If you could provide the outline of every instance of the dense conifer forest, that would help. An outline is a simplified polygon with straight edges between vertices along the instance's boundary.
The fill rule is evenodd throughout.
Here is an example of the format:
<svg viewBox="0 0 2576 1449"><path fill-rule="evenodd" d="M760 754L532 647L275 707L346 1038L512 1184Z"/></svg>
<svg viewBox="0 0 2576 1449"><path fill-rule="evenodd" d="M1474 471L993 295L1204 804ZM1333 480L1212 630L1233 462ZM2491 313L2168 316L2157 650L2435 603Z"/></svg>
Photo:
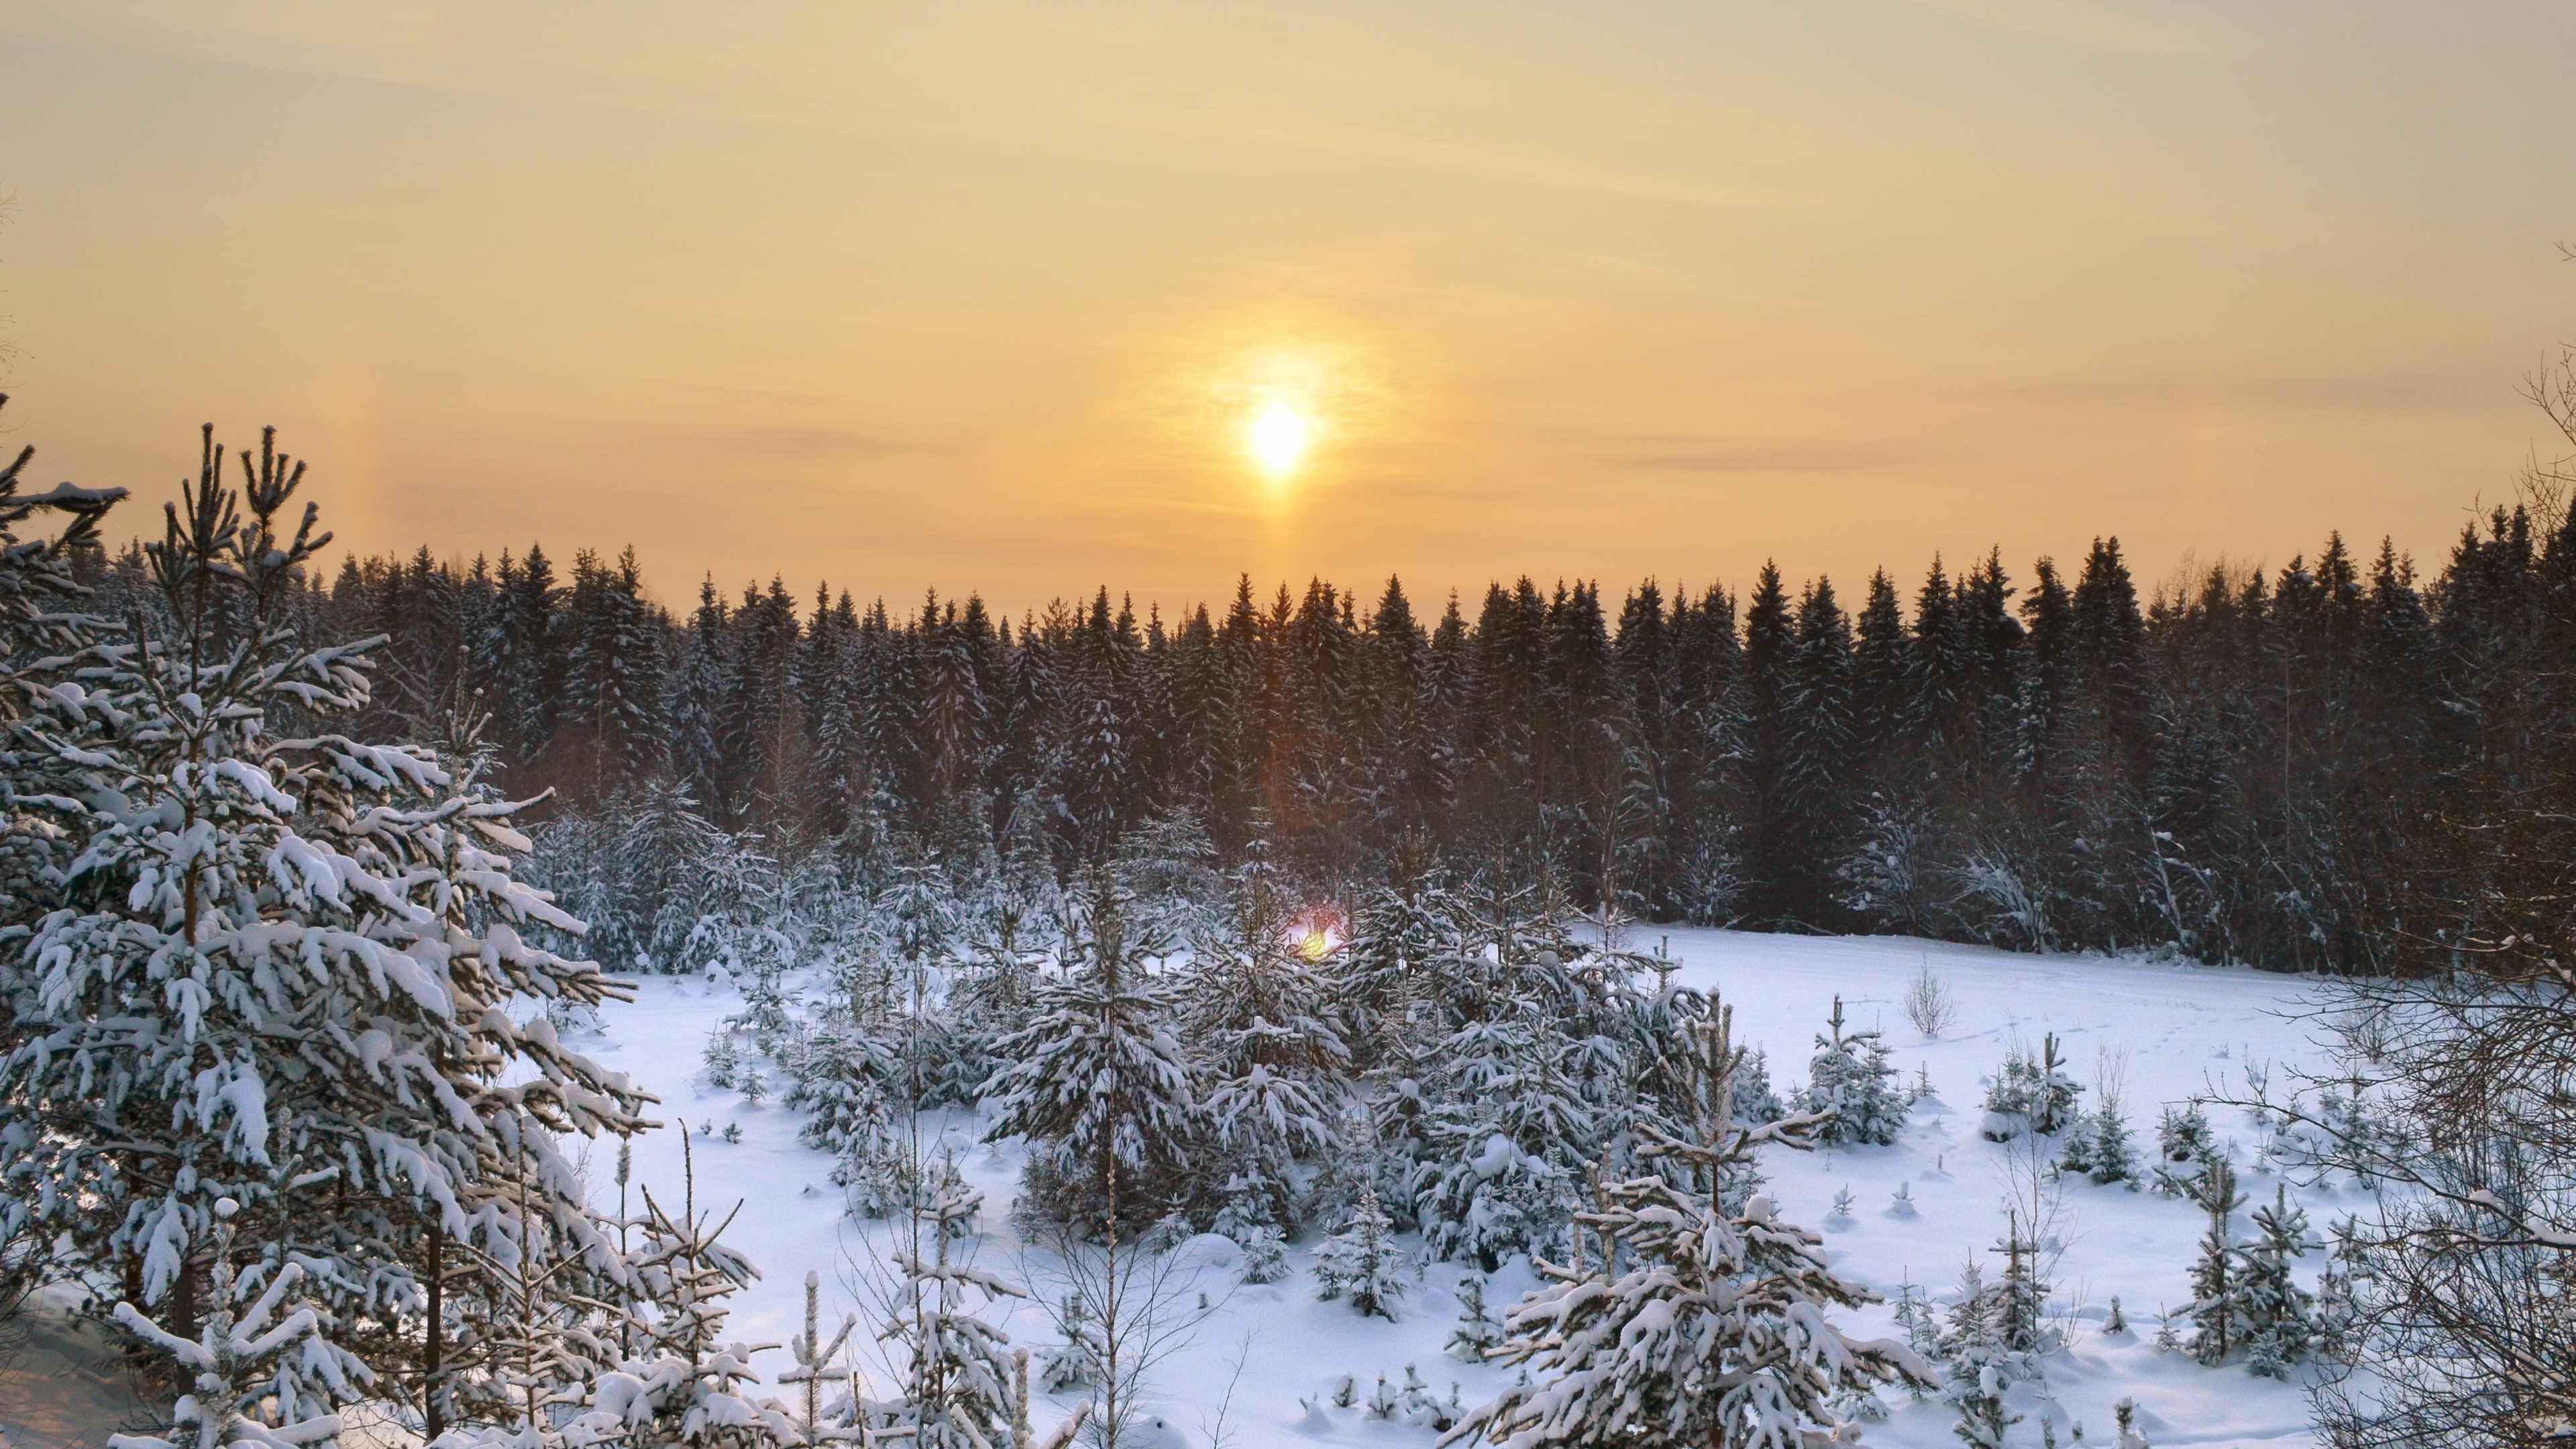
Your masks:
<svg viewBox="0 0 2576 1449"><path fill-rule="evenodd" d="M1010 621L974 597L894 604L826 586L803 598L779 579L733 596L707 581L685 613L658 602L634 553L558 562L539 545L459 565L422 551L315 571L299 614L312 639L390 635L366 726L394 737L432 738L461 707L482 712L509 791L559 791L552 809L608 828L658 814L684 836L864 886L923 859L973 874L1010 857L1056 869L1172 847L1230 866L1256 845L1311 893L1339 900L1423 871L1551 880L1580 906L1642 920L1789 930L1909 933L2037 951L2158 949L2285 970L2375 971L2513 931L2480 911L2481 895L2522 896L2491 829L2566 742L2568 662L2576 644L2576 530L2546 492L2467 526L2431 579L2388 543L2358 553L2339 536L2273 570L2217 564L2146 589L2114 539L2095 540L2077 564L1934 561L1910 590L1882 570L1852 593L1766 568L1744 589L1517 582L1423 605L1394 579L1367 593L1318 580L1165 616L1102 590ZM139 554L87 569L111 600L141 589Z"/></svg>

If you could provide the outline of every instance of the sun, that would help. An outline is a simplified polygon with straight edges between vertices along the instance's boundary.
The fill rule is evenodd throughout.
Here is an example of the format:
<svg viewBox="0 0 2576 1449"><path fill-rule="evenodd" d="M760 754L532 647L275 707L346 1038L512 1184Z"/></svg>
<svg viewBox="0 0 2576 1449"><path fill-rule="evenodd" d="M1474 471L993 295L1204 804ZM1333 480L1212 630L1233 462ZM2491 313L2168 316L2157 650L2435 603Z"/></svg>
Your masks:
<svg viewBox="0 0 2576 1449"><path fill-rule="evenodd" d="M1282 478L1291 471L1307 448L1310 428L1307 419L1284 402L1272 402L1260 411L1250 426L1248 440L1252 452L1266 471L1276 478Z"/></svg>

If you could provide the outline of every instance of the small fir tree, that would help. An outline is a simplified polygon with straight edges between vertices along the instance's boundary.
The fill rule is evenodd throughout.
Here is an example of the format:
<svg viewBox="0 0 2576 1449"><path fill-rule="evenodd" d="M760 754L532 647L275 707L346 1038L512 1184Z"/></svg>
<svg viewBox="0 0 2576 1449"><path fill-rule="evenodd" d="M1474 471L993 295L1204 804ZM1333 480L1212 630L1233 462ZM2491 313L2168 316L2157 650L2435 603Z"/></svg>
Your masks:
<svg viewBox="0 0 2576 1449"><path fill-rule="evenodd" d="M2305 1358L2317 1337L2317 1298L2295 1281L2293 1274L2296 1262L2318 1246L2308 1238L2308 1222L2303 1210L2287 1202L2286 1185L2277 1186L2275 1203L2256 1208L2250 1216L2256 1237L2244 1248L2239 1285L2254 1346L2263 1352L2248 1363L2257 1374L2286 1378L2288 1366Z"/></svg>
<svg viewBox="0 0 2576 1449"><path fill-rule="evenodd" d="M131 1303L118 1303L113 1318L142 1342L168 1356L190 1389L176 1399L165 1434L151 1436L112 1435L114 1449L216 1449L220 1445L336 1447L342 1426L336 1407L358 1401L374 1377L364 1363L326 1337L330 1320L318 1305L304 1301L287 1310L287 1296L306 1281L301 1265L278 1266L255 1299L234 1269L233 1199L214 1202L208 1311L194 1340L169 1333Z"/></svg>
<svg viewBox="0 0 2576 1449"><path fill-rule="evenodd" d="M1470 1363L1482 1362L1505 1340L1501 1325L1489 1315L1485 1294L1485 1279L1470 1273L1461 1280L1458 1290L1460 1306L1459 1323L1444 1349L1449 1356Z"/></svg>
<svg viewBox="0 0 2576 1449"><path fill-rule="evenodd" d="M2210 1219L2199 1257L2189 1277L2195 1299L2186 1311L2195 1330L2189 1347L2203 1364L2217 1364L2242 1347L2257 1327L2252 1319L2241 1266L2244 1255L2232 1236L2232 1214L2246 1202L2246 1195L2239 1191L2234 1167L2223 1157L2210 1161L2198 1181L2195 1199Z"/></svg>
<svg viewBox="0 0 2576 1449"><path fill-rule="evenodd" d="M1327 1300L1344 1299L1361 1315L1393 1319L1395 1305L1407 1291L1404 1257L1374 1191L1365 1191L1354 1208L1349 1223L1318 1246L1315 1267L1319 1296Z"/></svg>
<svg viewBox="0 0 2576 1449"><path fill-rule="evenodd" d="M1826 1034L1816 1037L1817 1051L1811 1060L1808 1086L1798 1095L1797 1107L1823 1119L1816 1140L1822 1145L1893 1144L1904 1123L1910 1104L1894 1084L1895 1072L1880 1032L1872 1030L1846 1034L1843 1004L1838 994L1834 999Z"/></svg>
<svg viewBox="0 0 2576 1449"><path fill-rule="evenodd" d="M1959 1416L1952 1432L1971 1449L2002 1449L2006 1430L2023 1416L2008 1409L2004 1395L2025 1369L2025 1363L2006 1343L2004 1293L1986 1283L1977 1264L1972 1259L1964 1265L1957 1295L1947 1314L1940 1338L1944 1392Z"/></svg>
<svg viewBox="0 0 2576 1449"><path fill-rule="evenodd" d="M1731 1043L1731 1015L1712 1001L1712 1016L1688 1024L1692 1050L1673 1055L1690 1066L1683 1083L1691 1136L1652 1130L1639 1155L1665 1173L1604 1185L1597 1210L1577 1215L1581 1232L1600 1234L1605 1247L1594 1266L1540 1264L1548 1284L1511 1311L1506 1342L1490 1360L1526 1369L1533 1378L1470 1413L1449 1437L1513 1445L1582 1442L1731 1449L1799 1443L1804 1435L1836 1436L1848 1420L1833 1407L1840 1395L1901 1378L1929 1381L1932 1370L1899 1341L1854 1341L1831 1326L1825 1310L1875 1301L1874 1294L1829 1272L1817 1236L1780 1220L1769 1197L1757 1193L1735 1212L1720 1204L1728 1169L1766 1144L1812 1149L1819 1120L1803 1112L1757 1128L1733 1120L1733 1080L1744 1054Z"/></svg>
<svg viewBox="0 0 2576 1449"><path fill-rule="evenodd" d="M2097 1107L2090 1120L2090 1162L2087 1172L2093 1182L2104 1185L2134 1181L2138 1168L2119 1092L2106 1082L2099 1091Z"/></svg>

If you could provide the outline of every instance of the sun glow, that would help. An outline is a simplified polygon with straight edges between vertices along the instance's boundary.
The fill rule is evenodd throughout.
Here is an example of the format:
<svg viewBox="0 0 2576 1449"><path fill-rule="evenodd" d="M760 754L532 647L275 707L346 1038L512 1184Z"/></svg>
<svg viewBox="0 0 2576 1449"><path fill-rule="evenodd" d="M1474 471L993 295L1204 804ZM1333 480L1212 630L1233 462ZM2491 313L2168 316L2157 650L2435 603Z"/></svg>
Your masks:
<svg viewBox="0 0 2576 1449"><path fill-rule="evenodd" d="M1249 430L1249 447L1265 470L1275 478L1281 478L1291 471L1305 451L1309 440L1309 425L1306 419L1284 402L1271 402L1256 416Z"/></svg>

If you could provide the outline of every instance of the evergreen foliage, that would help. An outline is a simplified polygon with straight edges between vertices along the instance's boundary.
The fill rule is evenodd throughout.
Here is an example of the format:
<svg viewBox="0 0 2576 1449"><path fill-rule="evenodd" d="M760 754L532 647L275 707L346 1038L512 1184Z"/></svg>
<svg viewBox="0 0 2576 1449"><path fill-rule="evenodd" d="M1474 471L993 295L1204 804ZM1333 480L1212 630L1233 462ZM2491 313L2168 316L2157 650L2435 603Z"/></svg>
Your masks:
<svg viewBox="0 0 2576 1449"><path fill-rule="evenodd" d="M1373 1192L1363 1194L1346 1225L1318 1246L1314 1271L1320 1298L1345 1300L1361 1315L1393 1319L1395 1306L1408 1291L1405 1256L1393 1237L1392 1226Z"/></svg>
<svg viewBox="0 0 2576 1449"><path fill-rule="evenodd" d="M1743 1061L1722 1010L1687 1025L1688 1127L1677 1133L1650 1128L1645 1156L1671 1172L1603 1185L1596 1209L1578 1214L1576 1242L1597 1233L1603 1242L1599 1265L1540 1265L1549 1283L1509 1313L1507 1342L1489 1359L1532 1369L1536 1379L1471 1412L1448 1437L1516 1445L1616 1442L1788 1448L1844 1422L1833 1406L1841 1394L1897 1379L1929 1380L1932 1370L1901 1343L1851 1340L1829 1324L1825 1309L1874 1301L1874 1295L1827 1270L1817 1235L1780 1221L1768 1196L1757 1194L1731 1212L1719 1200L1727 1169L1769 1144L1811 1149L1818 1119L1802 1113L1756 1128L1734 1121L1731 1078Z"/></svg>
<svg viewBox="0 0 2576 1449"><path fill-rule="evenodd" d="M1797 1109L1820 1118L1816 1139L1820 1145L1894 1144L1911 1105L1904 1093L1893 1085L1896 1073L1880 1032L1874 1029L1845 1035L1842 998L1835 996L1826 1034L1816 1038L1817 1050L1809 1065L1809 1083L1797 1096Z"/></svg>

